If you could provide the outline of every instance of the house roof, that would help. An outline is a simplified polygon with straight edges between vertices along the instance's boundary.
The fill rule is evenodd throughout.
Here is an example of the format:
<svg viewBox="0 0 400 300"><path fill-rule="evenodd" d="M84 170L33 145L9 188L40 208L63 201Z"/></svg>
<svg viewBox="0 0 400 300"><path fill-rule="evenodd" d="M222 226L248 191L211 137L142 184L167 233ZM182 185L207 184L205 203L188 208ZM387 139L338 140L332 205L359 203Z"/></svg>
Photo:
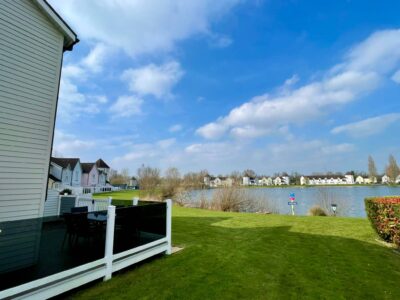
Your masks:
<svg viewBox="0 0 400 300"><path fill-rule="evenodd" d="M64 36L64 48L63 46L64 51L71 51L74 45L79 42L77 35L65 21L61 17L54 9L46 0L35 0L33 1L37 6L61 32Z"/></svg>
<svg viewBox="0 0 400 300"><path fill-rule="evenodd" d="M51 162L53 162L58 165L62 167L63 168L67 168L69 164L72 170L73 169L74 169L76 165L80 160L79 158L59 158L51 157Z"/></svg>
<svg viewBox="0 0 400 300"><path fill-rule="evenodd" d="M85 173L90 173L90 172L95 164L96 163L81 163L82 168L82 172Z"/></svg>
<svg viewBox="0 0 400 300"><path fill-rule="evenodd" d="M99 168L107 168L109 169L110 168L101 158L96 161L96 166Z"/></svg>

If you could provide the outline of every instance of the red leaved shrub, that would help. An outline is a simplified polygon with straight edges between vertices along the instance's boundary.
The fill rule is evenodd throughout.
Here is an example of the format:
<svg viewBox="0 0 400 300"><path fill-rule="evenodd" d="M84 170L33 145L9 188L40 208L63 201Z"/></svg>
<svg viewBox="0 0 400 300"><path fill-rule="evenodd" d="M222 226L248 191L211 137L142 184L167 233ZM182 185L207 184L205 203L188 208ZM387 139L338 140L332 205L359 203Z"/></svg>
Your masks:
<svg viewBox="0 0 400 300"><path fill-rule="evenodd" d="M365 201L365 205L368 217L373 227L380 237L384 240L388 242L394 243L400 246L400 196L390 196L386 197L366 198Z"/></svg>

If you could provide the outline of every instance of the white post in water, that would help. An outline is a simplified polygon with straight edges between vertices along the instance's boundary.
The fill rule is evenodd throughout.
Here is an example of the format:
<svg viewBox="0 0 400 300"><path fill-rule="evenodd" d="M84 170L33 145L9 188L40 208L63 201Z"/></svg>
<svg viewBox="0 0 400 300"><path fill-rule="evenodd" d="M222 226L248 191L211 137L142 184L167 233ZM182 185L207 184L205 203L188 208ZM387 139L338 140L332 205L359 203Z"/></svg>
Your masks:
<svg viewBox="0 0 400 300"><path fill-rule="evenodd" d="M172 252L172 201L171 199L167 199L166 202L166 206L167 210L166 215L166 235L168 244L168 248L166 252L167 255L170 255Z"/></svg>
<svg viewBox="0 0 400 300"><path fill-rule="evenodd" d="M115 206L110 205L109 207L108 205L107 220L106 233L105 250L106 272L105 277L104 275L103 281L107 281L107 280L111 279L112 275L113 252L114 237L115 217Z"/></svg>
<svg viewBox="0 0 400 300"><path fill-rule="evenodd" d="M133 206L137 206L138 204L139 198L138 197L134 197L133 196L132 201Z"/></svg>

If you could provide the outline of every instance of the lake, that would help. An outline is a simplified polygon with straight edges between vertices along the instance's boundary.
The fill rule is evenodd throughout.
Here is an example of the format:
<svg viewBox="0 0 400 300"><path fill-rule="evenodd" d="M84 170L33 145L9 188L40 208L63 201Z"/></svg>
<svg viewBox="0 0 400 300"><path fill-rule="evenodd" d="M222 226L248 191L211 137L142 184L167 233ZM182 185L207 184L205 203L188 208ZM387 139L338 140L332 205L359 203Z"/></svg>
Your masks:
<svg viewBox="0 0 400 300"><path fill-rule="evenodd" d="M347 186L325 187L311 187L259 188L246 188L246 192L259 203L258 208L253 210L260 210L259 206L269 211L273 211L280 214L291 214L291 207L288 205L290 193L294 193L297 204L295 207L295 215L307 215L308 210L315 205L320 205L331 212L331 203L337 204L337 211L338 215L353 217L366 217L364 203L364 199L368 197L394 195L400 195L400 186ZM191 199L196 202L201 196L211 200L213 194L217 189L211 189L200 191L193 191Z"/></svg>

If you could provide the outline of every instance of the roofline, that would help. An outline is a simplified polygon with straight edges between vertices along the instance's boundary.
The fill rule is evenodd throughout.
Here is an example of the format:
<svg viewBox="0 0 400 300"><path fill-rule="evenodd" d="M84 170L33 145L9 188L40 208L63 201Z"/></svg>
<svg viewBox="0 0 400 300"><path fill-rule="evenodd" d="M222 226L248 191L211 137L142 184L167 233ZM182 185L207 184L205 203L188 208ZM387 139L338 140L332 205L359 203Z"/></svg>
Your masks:
<svg viewBox="0 0 400 300"><path fill-rule="evenodd" d="M74 45L79 42L77 35L71 28L61 17L55 10L47 1L48 0L34 0L34 1L39 7L53 22L63 33L67 38L64 42L64 45L63 50L66 51L70 51L72 50Z"/></svg>

